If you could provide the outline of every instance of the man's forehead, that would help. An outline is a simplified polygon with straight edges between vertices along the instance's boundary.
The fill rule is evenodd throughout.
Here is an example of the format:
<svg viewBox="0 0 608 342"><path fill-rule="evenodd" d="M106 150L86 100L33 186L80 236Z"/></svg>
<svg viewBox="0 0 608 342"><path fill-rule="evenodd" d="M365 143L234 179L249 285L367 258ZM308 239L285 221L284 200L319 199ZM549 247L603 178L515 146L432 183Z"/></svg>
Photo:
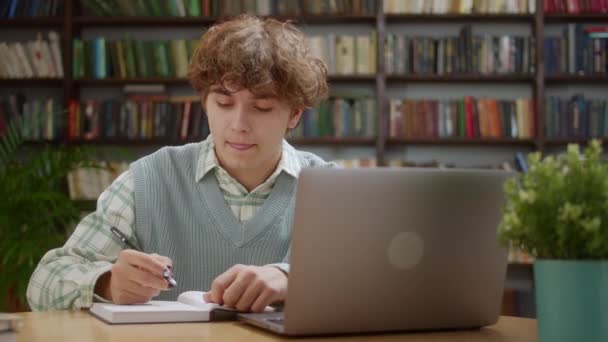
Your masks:
<svg viewBox="0 0 608 342"><path fill-rule="evenodd" d="M276 93L273 86L258 87L255 89L250 89L243 86L232 83L233 84L224 84L223 86L219 84L212 85L210 88L210 91L230 96L231 95L239 92L244 91L251 93L252 97L257 98L276 98Z"/></svg>

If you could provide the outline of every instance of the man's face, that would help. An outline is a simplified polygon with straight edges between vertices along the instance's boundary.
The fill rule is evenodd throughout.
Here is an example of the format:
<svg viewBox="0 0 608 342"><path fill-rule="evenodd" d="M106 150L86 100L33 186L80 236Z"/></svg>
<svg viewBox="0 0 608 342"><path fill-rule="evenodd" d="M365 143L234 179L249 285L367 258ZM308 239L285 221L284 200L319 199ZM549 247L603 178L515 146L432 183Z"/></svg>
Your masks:
<svg viewBox="0 0 608 342"><path fill-rule="evenodd" d="M303 111L291 109L287 103L270 95L255 95L246 89L238 90L228 87L228 93L219 86L212 86L206 99L206 108L210 129L215 145L215 152L222 166L228 171L250 170L255 171L266 171L275 167L281 153L283 139L287 130L295 128Z"/></svg>

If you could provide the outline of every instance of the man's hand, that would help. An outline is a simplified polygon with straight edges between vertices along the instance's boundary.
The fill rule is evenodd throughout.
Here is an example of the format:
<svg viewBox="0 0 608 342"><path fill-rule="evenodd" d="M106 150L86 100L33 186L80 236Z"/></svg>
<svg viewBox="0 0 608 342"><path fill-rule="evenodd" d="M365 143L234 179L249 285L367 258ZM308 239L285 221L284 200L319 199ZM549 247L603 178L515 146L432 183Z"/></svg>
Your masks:
<svg viewBox="0 0 608 342"><path fill-rule="evenodd" d="M271 266L255 266L235 265L214 280L210 291L205 293L204 300L244 311L262 312L266 306L279 301L284 301L287 293L287 277L282 271L275 267Z"/></svg>
<svg viewBox="0 0 608 342"><path fill-rule="evenodd" d="M168 288L168 282L161 276L165 268L172 265L172 261L168 258L157 254L148 254L129 249L121 251L117 260L113 265L111 271L101 276L96 283L95 293L117 304L129 304L144 303L159 295L160 291Z"/></svg>

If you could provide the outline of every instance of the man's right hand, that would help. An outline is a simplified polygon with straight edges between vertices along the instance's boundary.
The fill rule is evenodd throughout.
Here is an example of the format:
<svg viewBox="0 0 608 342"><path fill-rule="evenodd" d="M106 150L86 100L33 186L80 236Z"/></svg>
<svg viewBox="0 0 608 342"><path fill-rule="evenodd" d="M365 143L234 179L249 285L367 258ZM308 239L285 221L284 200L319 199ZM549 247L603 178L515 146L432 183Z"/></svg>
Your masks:
<svg viewBox="0 0 608 342"><path fill-rule="evenodd" d="M131 304L144 303L159 295L161 290L168 290L168 282L162 277L163 272L167 266L172 266L172 262L169 258L155 254L148 254L133 250L129 249L120 252L117 260L113 265L110 272L106 273L99 278L96 284L95 293L106 299L111 301L116 304Z"/></svg>

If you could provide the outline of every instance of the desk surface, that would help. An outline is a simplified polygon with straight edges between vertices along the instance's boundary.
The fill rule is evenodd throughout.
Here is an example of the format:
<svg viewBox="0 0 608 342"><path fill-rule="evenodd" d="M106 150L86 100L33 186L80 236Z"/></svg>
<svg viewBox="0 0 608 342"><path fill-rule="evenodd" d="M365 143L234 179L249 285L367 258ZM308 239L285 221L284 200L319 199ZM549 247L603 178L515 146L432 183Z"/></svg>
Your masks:
<svg viewBox="0 0 608 342"><path fill-rule="evenodd" d="M87 311L59 311L45 313L37 312L33 313L29 312L20 314L24 319L24 327L17 335L17 342L56 341L108 341L117 342L126 341L130 342L137 341L245 341L249 342L266 341L306 341L310 339L286 339L239 322L192 323L166 324L108 325L89 315ZM472 331L396 334L364 335L354 335L316 338L315 341L368 341L455 342L485 342L489 341L512 342L537 342L537 326L535 320L502 316L496 325Z"/></svg>

